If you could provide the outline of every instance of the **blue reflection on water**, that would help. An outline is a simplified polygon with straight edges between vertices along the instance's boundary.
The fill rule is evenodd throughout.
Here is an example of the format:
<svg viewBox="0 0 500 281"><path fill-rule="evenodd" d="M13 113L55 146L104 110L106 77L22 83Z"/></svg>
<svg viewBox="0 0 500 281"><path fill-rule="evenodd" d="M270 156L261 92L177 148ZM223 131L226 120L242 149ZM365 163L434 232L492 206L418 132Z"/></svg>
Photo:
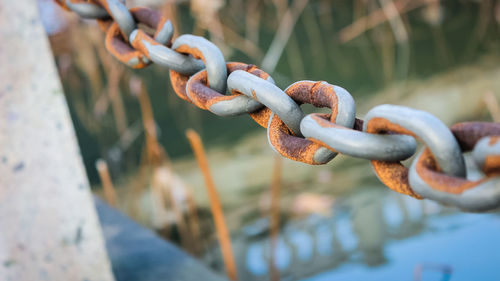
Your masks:
<svg viewBox="0 0 500 281"><path fill-rule="evenodd" d="M500 216L496 214L474 214L462 213L427 200L417 200L387 191L368 190L343 199L342 203L334 207L331 216L324 217L313 215L304 219L289 220L281 230L276 255L276 261L282 280L304 280L311 281L334 280L444 280L500 280L500 243L495 240L500 232ZM236 252L244 252L244 260L239 260L243 280L267 280L269 271L269 238L265 235L258 235L249 232L238 239ZM262 225L257 224L249 228L259 226L260 231L254 233L262 233Z"/></svg>
<svg viewBox="0 0 500 281"><path fill-rule="evenodd" d="M486 280L500 280L500 242L496 240L500 231L500 219L498 215L490 214L471 214L458 213L440 217L428 219L429 231L407 239L390 243L385 246L385 252L388 262L382 266L370 267L357 263L348 263L340 267L303 280L311 281L334 280L342 280L346 281L353 280L414 280L414 271L420 265L440 265L452 268L451 280L455 281ZM443 280L444 273L434 268L427 271L425 266L424 267L421 280Z"/></svg>

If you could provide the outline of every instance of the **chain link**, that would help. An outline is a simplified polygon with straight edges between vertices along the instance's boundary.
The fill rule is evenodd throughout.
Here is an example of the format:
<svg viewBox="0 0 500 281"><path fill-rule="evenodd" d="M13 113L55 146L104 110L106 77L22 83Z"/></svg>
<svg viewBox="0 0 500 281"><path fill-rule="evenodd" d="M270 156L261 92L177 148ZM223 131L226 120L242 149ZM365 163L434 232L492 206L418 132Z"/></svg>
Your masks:
<svg viewBox="0 0 500 281"><path fill-rule="evenodd" d="M353 128L355 121L355 104L351 95L345 90L337 86L332 85L322 81L317 82L311 81L299 81L291 85L285 89L285 93L294 101L300 104L310 104L316 107L323 107L330 108L331 113L322 115L332 122L348 128ZM312 140L292 135L288 132L288 128L279 116L273 116L268 124L267 130L269 142L273 148L282 155L293 160L315 165L327 163L334 158L337 154L334 150L329 149L322 144ZM302 122L305 118L301 118L300 131L303 132L302 127Z"/></svg>
<svg viewBox="0 0 500 281"><path fill-rule="evenodd" d="M492 157L494 164L488 167L492 169L494 165L496 171L491 173L485 172L487 176L479 180L469 180L463 177L450 175L442 172L438 163L429 148L425 148L417 157L413 162L409 174L409 181L414 191L426 198L446 204L456 206L464 210L477 212L482 211L486 211L498 208L500 201L500 177L498 177L498 158L499 152L496 143L497 136L500 136L500 124L496 123L461 123L453 126L451 130L462 149L464 153L473 149L473 156L483 170L489 165L485 165L488 157ZM486 155L487 152L492 154Z"/></svg>
<svg viewBox="0 0 500 281"><path fill-rule="evenodd" d="M200 108L211 111L213 113L220 116L234 116L254 112L264 107L262 104L255 100L239 93L232 91L231 95L224 95L208 87L207 72L208 71L204 70L195 74L188 80L186 89L188 96L194 104ZM266 80L274 84L274 82L268 74L254 66L236 62L226 64L228 74L237 71L244 71L251 74Z"/></svg>
<svg viewBox="0 0 500 281"><path fill-rule="evenodd" d="M191 35L181 35L171 44L173 25L158 12L147 8L127 8L122 0L54 0L60 5L84 18L97 19L101 27L106 33L106 46L109 52L119 60L134 68L142 68L153 62L170 69L170 80L175 93L181 98L204 110L208 110L220 116L231 116L247 114L261 126L267 128L267 137L272 148L286 158L310 164L325 164L339 153L370 160L379 179L391 189L420 199L424 198L455 206L467 211L487 211L500 207L500 123L460 123L448 128L438 119L429 113L401 106L381 105L369 111L364 122L355 117L355 103L349 92L342 88L325 82L303 81L296 82L283 91L276 86L271 76L253 65L236 62L226 63L221 51L214 44L202 37ZM476 181L467 180L463 152L472 151L472 156L477 165L484 173L485 177ZM332 113L305 115L299 106L305 102L316 107L329 107ZM413 161L409 169L399 162L415 154L418 139L426 145ZM138 23L143 23L155 30L153 35L137 28Z"/></svg>
<svg viewBox="0 0 500 281"><path fill-rule="evenodd" d="M244 71L237 70L231 73L228 78L227 81L230 91L234 92L241 93L263 104L281 118L281 119L296 136L303 136L300 132L300 122L304 115L298 104L282 90L275 85L275 84Z"/></svg>
<svg viewBox="0 0 500 281"><path fill-rule="evenodd" d="M500 173L500 136L489 136L483 138L477 142L472 152L473 157L477 166L487 175L492 175Z"/></svg>

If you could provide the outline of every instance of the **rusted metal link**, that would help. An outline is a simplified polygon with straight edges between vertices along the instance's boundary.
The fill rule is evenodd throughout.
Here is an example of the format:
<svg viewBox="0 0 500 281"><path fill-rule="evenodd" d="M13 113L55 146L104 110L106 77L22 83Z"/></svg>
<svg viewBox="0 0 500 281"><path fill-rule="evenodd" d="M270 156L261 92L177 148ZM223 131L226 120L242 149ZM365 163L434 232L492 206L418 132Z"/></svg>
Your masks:
<svg viewBox="0 0 500 281"><path fill-rule="evenodd" d="M331 109L331 113L325 115L332 123L336 123L349 128L353 127L355 120L355 106L354 101L349 93L340 87L332 85L322 81L317 82L313 81L299 81L289 86L284 92L289 96L299 105L306 103L320 108L326 107ZM268 139L272 147L283 156L290 159L314 165L325 164L334 158L338 154L320 143L292 135L285 124L277 115L273 114L267 128Z"/></svg>
<svg viewBox="0 0 500 281"><path fill-rule="evenodd" d="M204 64L203 61L196 59L191 56L179 53L169 48L168 44L160 42L159 40L155 40L142 30L137 29L132 32L130 38L131 45L137 50L141 51L148 59L155 63L168 68L183 75L188 76L197 72L204 68ZM166 42L170 42L169 38Z"/></svg>
<svg viewBox="0 0 500 281"><path fill-rule="evenodd" d="M108 13L116 24L118 25L119 32L121 33L123 40L128 41L128 39L133 30L137 29L132 10L130 10L125 6L124 1L118 0L96 0Z"/></svg>
<svg viewBox="0 0 500 281"><path fill-rule="evenodd" d="M494 155L492 155L495 159L489 168L496 170L482 179L474 181L469 180L465 178L446 174L440 171L440 167L429 148L425 148L413 163L410 169L409 179L413 190L424 197L446 204L450 204L467 211L486 211L497 208L500 204L500 178L498 174L499 163L497 162L499 151L497 144L498 137L494 135L500 135L500 124L496 123L463 123L455 125L451 128L455 136L465 152L469 151L474 147L474 157L486 160L489 155L485 154L493 151L483 150L488 147L494 148ZM486 135L492 135L496 137L489 137Z"/></svg>
<svg viewBox="0 0 500 281"><path fill-rule="evenodd" d="M500 135L500 123L482 122L463 122L454 125L450 128L459 143L461 147L462 151L469 151L474 149L473 153L475 161L485 174L489 175L498 173L500 168L500 163L497 157L500 153L498 150L497 140Z"/></svg>
<svg viewBox="0 0 500 281"><path fill-rule="evenodd" d="M429 113L401 106L387 105L381 105L374 108L367 113L366 119L364 125L364 131L371 133L396 133L408 135L421 139L424 143L428 145L438 161L440 168L443 172L454 176L465 177L466 172L465 167L465 163L459 145L450 130L438 119ZM380 180L390 188L398 192L418 198L422 197L413 191L408 180L408 169L399 162L390 162L386 161L372 160L372 164L375 171Z"/></svg>
<svg viewBox="0 0 500 281"><path fill-rule="evenodd" d="M288 127L295 136L302 136L300 129L300 122L304 116L304 114L298 105L283 91L273 83L241 70L237 70L230 74L227 81L228 87L231 91L241 93L263 104L278 116ZM258 120L259 124L264 125L259 122L265 120ZM268 123L265 123L265 127L267 127Z"/></svg>
<svg viewBox="0 0 500 281"><path fill-rule="evenodd" d="M481 139L485 137L491 136L500 135L500 123L482 122L462 122L449 127L461 147L462 151L469 151L473 149L477 142Z"/></svg>
<svg viewBox="0 0 500 281"><path fill-rule="evenodd" d="M264 107L263 105L256 101L238 92L234 91L229 95L224 95L208 87L207 70L202 70L191 77L188 81L186 87L188 97L193 103L193 104L202 109L210 111L219 116L234 116L246 113L254 112ZM237 62L231 62L226 65L228 74L238 70L245 71L254 75L260 78L272 81L272 78L265 72L259 69L255 66Z"/></svg>
<svg viewBox="0 0 500 281"><path fill-rule="evenodd" d="M207 78L208 86L221 94L225 94L227 83L227 71L224 57L218 47L209 41L202 37L191 35L182 35L176 39L172 47L172 49L180 53L191 56L197 59L201 59L205 64L207 71ZM172 86L176 94L181 98L187 101L192 102L190 98L187 96L186 87L188 81L190 77L174 70L170 70L170 77Z"/></svg>
<svg viewBox="0 0 500 281"><path fill-rule="evenodd" d="M172 69L169 72L171 86L178 97L190 103L193 103L189 97L187 96L186 87L188 81L190 77L189 75L182 74Z"/></svg>
<svg viewBox="0 0 500 281"><path fill-rule="evenodd" d="M140 50L136 50L128 43L124 41L120 33L120 29L117 22L113 22L106 32L106 36L105 45L107 50L117 59L133 68L142 68L148 65L151 61ZM161 41L167 40L167 45L173 31L171 23L157 11L142 7L131 8L130 11L135 21L142 23L155 30L155 41L157 37Z"/></svg>
<svg viewBox="0 0 500 281"><path fill-rule="evenodd" d="M328 117L321 114L309 114L301 121L301 130L304 136L315 142L319 143L333 151L353 157L362 158L370 160L397 161L404 160L412 156L415 152L417 144L414 138L410 136L393 134L385 135L367 133L362 131L362 121L357 119L358 125L351 129L331 122Z"/></svg>

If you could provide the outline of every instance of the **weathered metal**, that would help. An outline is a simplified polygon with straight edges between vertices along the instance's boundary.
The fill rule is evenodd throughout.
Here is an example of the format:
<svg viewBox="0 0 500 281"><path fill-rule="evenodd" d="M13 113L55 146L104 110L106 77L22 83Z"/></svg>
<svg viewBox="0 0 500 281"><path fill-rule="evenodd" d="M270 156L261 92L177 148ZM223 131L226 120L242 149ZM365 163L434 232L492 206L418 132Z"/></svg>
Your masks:
<svg viewBox="0 0 500 281"><path fill-rule="evenodd" d="M136 23L132 14L122 1L118 0L95 0L106 10L113 20L119 27L119 29L123 37L123 39L127 41L130 35L137 27Z"/></svg>
<svg viewBox="0 0 500 281"><path fill-rule="evenodd" d="M232 91L231 95L224 95L213 89L208 86L207 70L203 70L191 76L191 77L188 81L186 87L188 97L193 103L195 105L202 109L208 110L219 116L234 116L246 113L254 112L264 106L261 103L233 90ZM273 82L271 77L265 72L252 65L236 62L231 62L226 65L228 74L238 70L244 71L261 78Z"/></svg>
<svg viewBox="0 0 500 281"><path fill-rule="evenodd" d="M326 107L331 109L331 113L325 116L332 122L348 128L353 128L355 120L355 107L354 100L348 92L341 88L322 81L317 82L313 81L299 81L289 86L284 92L300 105L305 103L310 104L316 107ZM335 157L337 153L327 148L319 142L292 135L283 121L276 115L272 115L267 128L268 139L272 147L283 156L293 160L315 165L327 163ZM301 123L301 132L303 132Z"/></svg>
<svg viewBox="0 0 500 281"><path fill-rule="evenodd" d="M109 28L107 29L105 42L106 48L115 58L133 68L142 68L148 65L150 61L145 55L144 53L139 50L134 49L129 43L125 41L121 34L121 29L117 22L113 22ZM168 44L173 34L173 28L171 23L157 11L142 7L130 8L130 12L136 22L144 24L155 30L155 40L160 44Z"/></svg>
<svg viewBox="0 0 500 281"><path fill-rule="evenodd" d="M191 75L203 69L204 65L203 61L196 59L191 56L182 54L175 51L170 48L164 43L160 43L158 40L154 39L140 29L136 29L131 33L130 40L132 46L137 50L141 52L149 59L153 62L177 72L179 74L174 74L174 81L180 75L187 76Z"/></svg>
<svg viewBox="0 0 500 281"><path fill-rule="evenodd" d="M241 63L226 63L221 51L211 42L201 37L190 35L182 35L170 46L173 28L170 23L151 10L143 8L127 10L122 0L56 0L60 5L85 17L98 19L99 26L107 33L106 39L108 50L120 60L135 68L144 67L152 61L170 69L170 80L175 93L181 98L219 116L232 116L247 113L260 125L268 129L268 140L272 148L285 157L310 164L325 164L339 153L371 160L376 173L380 180L393 190L418 198L428 198L458 206L467 210L485 210L500 206L500 200L496 200L496 194L500 188L493 177L500 172L500 147L497 143L500 135L500 123L460 123L449 129L437 118L425 112L399 106L384 105L376 107L368 112L365 123L355 117L355 107L353 99L345 89L322 82L301 81L293 84L284 91L275 85L273 79L266 73L254 66ZM472 183L465 179L465 166L462 152L472 150L474 159L487 176L484 181ZM428 146L413 164L410 171L399 162L412 156L416 149L416 137ZM299 105L303 103L309 103L317 107L331 107L331 114L310 114L305 117ZM153 37L136 27L136 22L142 22L157 30ZM226 96L226 88L230 90L230 94ZM434 190L429 187L438 184Z"/></svg>
<svg viewBox="0 0 500 281"><path fill-rule="evenodd" d="M441 170L446 173L455 176L464 177L466 173L464 160L459 145L450 130L438 119L429 113L401 106L387 105L381 105L374 108L367 113L364 125L363 130L369 133L396 133L408 135L421 139L431 150L436 157ZM372 164L377 175L381 181L393 190L416 197L420 197L412 189L408 180L408 168L404 167L400 162L390 162L386 161L372 160Z"/></svg>
<svg viewBox="0 0 500 281"><path fill-rule="evenodd" d="M304 114L298 105L283 91L273 83L241 70L236 70L229 75L227 80L228 88L233 92L241 93L263 104L273 112L277 114L296 136L302 136L300 129L300 122L303 118Z"/></svg>
<svg viewBox="0 0 500 281"><path fill-rule="evenodd" d="M333 123L325 116L321 114L309 114L301 121L301 130L305 137L326 147L334 151L354 157L372 160L393 161L399 161L404 160L410 157L415 153L416 147L416 142L414 138L410 136L393 134L389 135L372 134L361 131L362 127L352 129Z"/></svg>
<svg viewBox="0 0 500 281"><path fill-rule="evenodd" d="M486 137L480 140L475 146L472 153L476 163L482 170L486 175L499 174L500 172L500 136L489 136L491 137Z"/></svg>
<svg viewBox="0 0 500 281"><path fill-rule="evenodd" d="M426 112L401 106L389 105L381 105L375 107L366 114L364 125L364 131L371 133L383 133L394 132L402 134L410 135L423 141L431 150L435 156L443 172L463 177L466 175L465 163L459 146L457 141L447 126L434 116Z"/></svg>
<svg viewBox="0 0 500 281"><path fill-rule="evenodd" d="M463 124L457 124L452 127L458 142L462 144L464 153L473 149L473 156L483 170L487 167L485 171L487 176L479 180L469 180L465 178L443 173L440 168L433 154L429 148L425 148L413 163L410 169L409 179L413 190L422 196L445 204L450 204L467 211L485 211L498 208L500 201L500 177L498 177L498 171L500 167L498 160L499 149L497 136L491 137L487 136L480 138L486 134L494 135L500 133L498 124L488 123L467 123ZM494 160L488 163L488 157L493 157Z"/></svg>
<svg viewBox="0 0 500 281"><path fill-rule="evenodd" d="M179 37L173 42L172 49L180 53L191 55L197 59L201 59L205 63L205 67L207 71L207 76L208 86L220 93L224 94L226 90L227 78L226 62L222 53L217 46L203 37L186 34Z"/></svg>

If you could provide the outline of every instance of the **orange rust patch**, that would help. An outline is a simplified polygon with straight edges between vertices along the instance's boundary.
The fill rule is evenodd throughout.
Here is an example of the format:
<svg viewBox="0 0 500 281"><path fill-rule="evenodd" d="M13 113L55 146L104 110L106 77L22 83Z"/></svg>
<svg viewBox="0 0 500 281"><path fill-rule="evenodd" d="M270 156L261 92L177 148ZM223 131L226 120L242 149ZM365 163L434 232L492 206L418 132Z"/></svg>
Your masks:
<svg viewBox="0 0 500 281"><path fill-rule="evenodd" d="M188 54L193 56L194 58L203 60L206 63L205 59L202 52L197 48L195 47L191 47L185 44L183 45L181 45L176 48L175 51L185 54Z"/></svg>
<svg viewBox="0 0 500 281"><path fill-rule="evenodd" d="M399 162L382 161L378 160L372 160L371 163L379 179L388 187L398 192L420 199L422 198L411 189L408 179L408 169ZM384 118L378 117L369 120L367 124L367 133L390 133L392 132L410 135L417 138L415 134L399 125L395 124Z"/></svg>
<svg viewBox="0 0 500 281"><path fill-rule="evenodd" d="M498 175L500 174L500 155L491 155L486 157L482 169L485 174L489 176Z"/></svg>
<svg viewBox="0 0 500 281"><path fill-rule="evenodd" d="M243 94L233 90L231 95L224 95L212 89L208 86L207 71L205 70L197 73L190 78L188 85L184 84L184 88L179 87L175 92L179 91L181 95L187 95L186 90L192 99L193 104L203 109L207 109L214 104L219 102L233 99ZM231 62L226 64L228 74L237 70L241 70L246 71L261 78L266 79L269 75L265 72L255 67L255 66L237 62ZM184 76L178 73L175 75ZM267 122L264 126L267 127Z"/></svg>
<svg viewBox="0 0 500 281"><path fill-rule="evenodd" d="M409 130L408 130L401 126L393 123L386 119L381 117L377 117L369 120L367 124L367 130L365 130L369 133L374 133L376 134L392 132L409 135L414 137L415 138L419 138L414 133Z"/></svg>
<svg viewBox="0 0 500 281"><path fill-rule="evenodd" d="M416 170L420 178L428 185L432 188L436 190L453 194L460 194L469 189L471 189L486 181L488 177L478 181L468 181L467 179L454 177L438 172L437 168L437 163L432 154L429 148L426 148L422 154L418 160L417 158Z"/></svg>
<svg viewBox="0 0 500 281"><path fill-rule="evenodd" d="M144 41L152 45L160 45L157 41L152 38L143 31L142 30L138 30L137 34L133 41L131 43L132 46L137 50L141 52L147 57L149 58L150 56L149 52L144 43Z"/></svg>
<svg viewBox="0 0 500 281"><path fill-rule="evenodd" d="M319 81L315 82L311 81L302 81L294 84L288 87L285 92L295 101L299 104L303 104L305 103L310 104L316 107L327 107L331 109L332 113L329 119L333 122L335 122L338 112L338 99L336 94L333 89L333 85L331 85L323 81Z"/></svg>
<svg viewBox="0 0 500 281"><path fill-rule="evenodd" d="M268 122L272 112L269 108L265 107L261 109L251 113L249 113L250 116L256 123L265 128L267 128Z"/></svg>
<svg viewBox="0 0 500 281"><path fill-rule="evenodd" d="M186 91L186 86L187 82L189 79L189 77L172 70L169 71L170 75L170 79L172 87L175 93L182 99L191 103L193 102L188 98Z"/></svg>
<svg viewBox="0 0 500 281"><path fill-rule="evenodd" d="M140 44L140 40L145 40L153 44L154 40L148 36L145 32L139 30L137 36L132 45L139 49L135 49L128 43L128 38L124 38L117 23L113 22L107 29L105 42L106 48L110 53L120 61L128 65L131 60L137 60L137 64L129 66L137 69L139 68L143 68L149 64L144 62L144 57L149 55L146 48ZM155 28L157 32L162 27L161 23L164 22L165 18L161 16L161 14L151 9L140 7L129 9L134 18L138 22L143 23L152 28ZM103 25L106 22L100 21Z"/></svg>
<svg viewBox="0 0 500 281"><path fill-rule="evenodd" d="M186 88L186 84L190 77L186 75L181 74L173 70L170 70L170 77L172 85L176 94L183 99L193 103L187 95ZM188 55L192 55L194 58L201 59L205 62L203 55L197 48L192 48L186 45L181 45L175 50ZM207 109L204 106L199 108Z"/></svg>
<svg viewBox="0 0 500 281"><path fill-rule="evenodd" d="M408 177L408 169L399 162L395 162L383 161L372 160L371 162L378 177L386 186L395 191L418 199L422 199L422 197L413 191L409 184Z"/></svg>
<svg viewBox="0 0 500 281"><path fill-rule="evenodd" d="M206 64L205 58L204 57L202 53L198 48L189 46L184 44L185 45L181 45L175 49L175 51L188 55L190 55L197 59L201 59ZM186 80L186 84L185 82L183 87L174 88L174 90L178 96L182 98L191 102L191 100L187 97L186 88L187 81L189 80L189 76L183 75L179 73L172 70L170 70L170 75L172 83L172 73L175 73L176 76L183 76L183 77L182 81ZM200 108L207 109L206 105L202 106L204 107L199 106ZM176 79L180 81L180 78ZM208 80L206 84L208 85Z"/></svg>
<svg viewBox="0 0 500 281"><path fill-rule="evenodd" d="M319 144L307 139L293 136L288 128L278 116L275 114L269 127L269 139L274 148L283 156L290 159L313 165L319 165L325 163L318 163L314 161L314 156L318 149L323 147Z"/></svg>
<svg viewBox="0 0 500 281"><path fill-rule="evenodd" d="M315 143L332 151L332 152L339 153L341 153L335 150L335 149L323 142L319 140L312 138L306 138L309 140Z"/></svg>
<svg viewBox="0 0 500 281"><path fill-rule="evenodd" d="M257 100L257 98L254 90L251 91L253 97L255 97L253 98Z"/></svg>
<svg viewBox="0 0 500 281"><path fill-rule="evenodd" d="M116 22L111 25L107 31L106 35L105 44L107 50L117 59L123 63L128 64L130 60L137 59L137 65L128 65L135 69L142 68L149 64L143 62L144 55L140 51L136 50L123 40L120 31L118 24Z"/></svg>
<svg viewBox="0 0 500 281"><path fill-rule="evenodd" d="M318 150L322 148L326 148L335 152L331 147L318 140L310 138L306 139L294 136L292 132L282 121L277 115L271 121L269 128L269 139L274 148L283 156L293 160L315 165L324 164L315 162L314 157ZM321 127L342 127L333 123L336 119L338 112L338 99L332 85L322 82L303 81L294 84L288 87L285 92L295 101L299 104L307 103L317 107L327 107L332 109L332 114L314 114L311 116Z"/></svg>
<svg viewBox="0 0 500 281"><path fill-rule="evenodd" d="M493 146L494 145L500 141L500 136L491 136L489 141L488 144L489 146Z"/></svg>

